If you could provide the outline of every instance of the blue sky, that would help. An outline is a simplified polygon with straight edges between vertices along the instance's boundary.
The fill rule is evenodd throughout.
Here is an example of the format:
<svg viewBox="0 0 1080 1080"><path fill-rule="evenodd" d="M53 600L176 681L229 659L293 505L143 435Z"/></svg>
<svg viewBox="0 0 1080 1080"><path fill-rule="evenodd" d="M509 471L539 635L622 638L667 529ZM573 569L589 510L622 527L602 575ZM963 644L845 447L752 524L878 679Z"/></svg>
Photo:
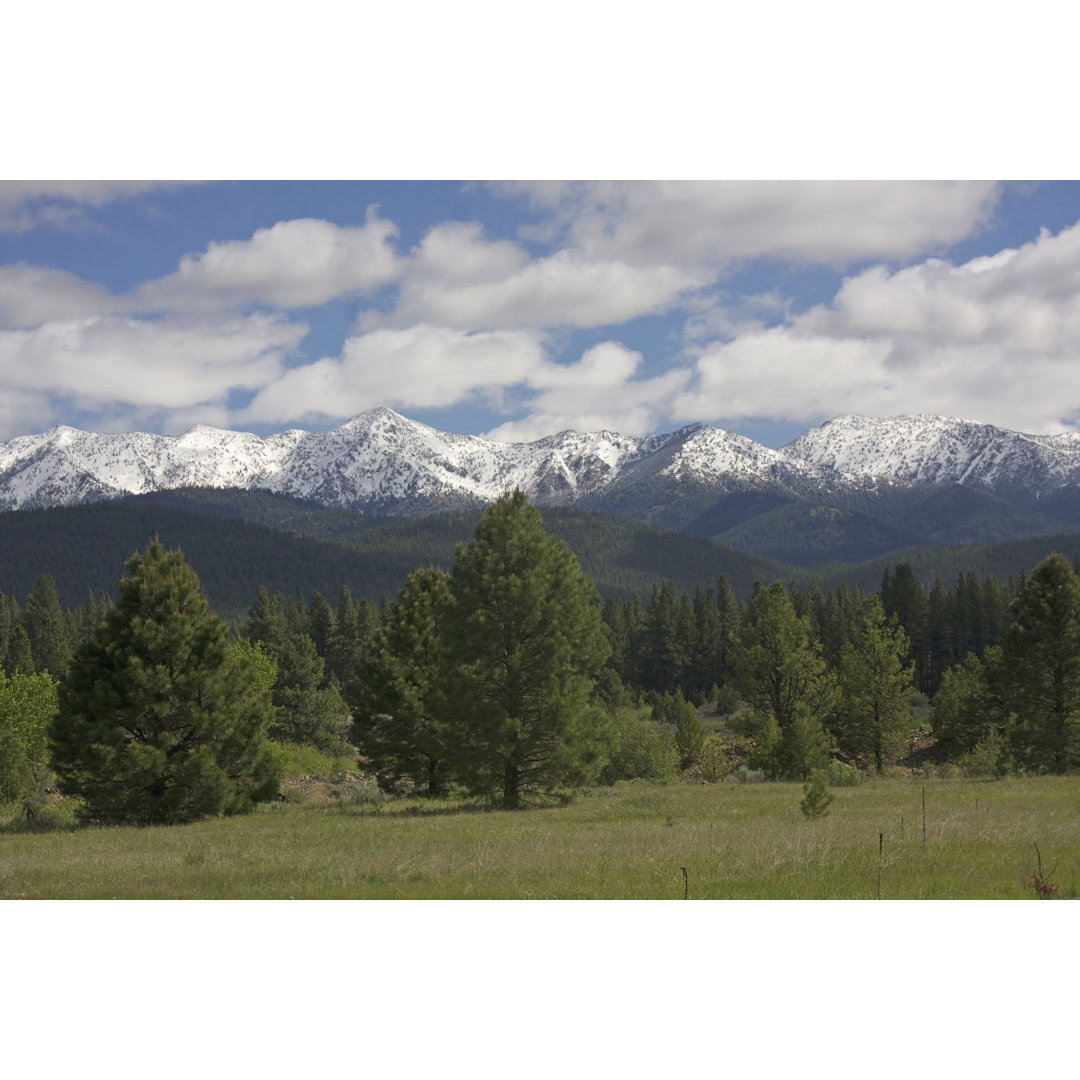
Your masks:
<svg viewBox="0 0 1080 1080"><path fill-rule="evenodd" d="M253 181L249 182L0 182L0 436L6 438L63 424L92 429L180 432L199 422L258 432L333 427L365 409L385 405L441 429L526 441L569 428L646 433L704 420L778 446L813 424L842 413L959 415L1031 432L1074 430L1080 417L1080 183L800 181L652 182Z"/></svg>

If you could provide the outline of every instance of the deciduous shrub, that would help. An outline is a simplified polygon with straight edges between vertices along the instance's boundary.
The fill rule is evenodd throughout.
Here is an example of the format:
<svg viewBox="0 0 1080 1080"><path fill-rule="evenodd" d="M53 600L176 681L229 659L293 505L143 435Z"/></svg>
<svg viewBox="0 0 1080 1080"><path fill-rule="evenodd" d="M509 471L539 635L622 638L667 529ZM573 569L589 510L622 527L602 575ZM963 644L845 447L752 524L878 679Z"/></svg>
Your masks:
<svg viewBox="0 0 1080 1080"><path fill-rule="evenodd" d="M658 781L673 779L677 772L670 728L666 725L656 725L647 718L648 709L619 708L614 712L613 720L616 731L616 738L607 764L601 772L600 783L612 784L620 780L644 779Z"/></svg>

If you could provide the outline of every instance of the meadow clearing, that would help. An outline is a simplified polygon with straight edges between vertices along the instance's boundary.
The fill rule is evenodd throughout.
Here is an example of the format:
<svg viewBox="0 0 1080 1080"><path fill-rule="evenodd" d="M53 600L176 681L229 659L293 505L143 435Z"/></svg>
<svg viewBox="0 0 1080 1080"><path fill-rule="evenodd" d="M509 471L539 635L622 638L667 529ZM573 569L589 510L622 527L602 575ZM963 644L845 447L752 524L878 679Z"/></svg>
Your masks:
<svg viewBox="0 0 1080 1080"><path fill-rule="evenodd" d="M873 779L834 791L828 814L812 820L799 811L804 786L794 783L653 784L637 781L579 792L567 804L513 811L487 809L477 802L416 800L275 802L250 815L159 827L63 827L41 832L20 831L12 819L0 823L0 898L47 899L684 899L1036 899L1034 875L1040 868L1054 898L1080 897L1080 777L1009 778L1002 781Z"/></svg>

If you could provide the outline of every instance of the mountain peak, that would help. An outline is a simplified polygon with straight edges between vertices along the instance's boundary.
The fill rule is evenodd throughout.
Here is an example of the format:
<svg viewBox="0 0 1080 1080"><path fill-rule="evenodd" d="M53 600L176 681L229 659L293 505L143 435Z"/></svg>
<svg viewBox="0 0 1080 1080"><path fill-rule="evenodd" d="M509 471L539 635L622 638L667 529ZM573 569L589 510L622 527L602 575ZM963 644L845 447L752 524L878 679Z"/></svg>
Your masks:
<svg viewBox="0 0 1080 1080"><path fill-rule="evenodd" d="M967 420L923 414L879 418L849 414L808 430L779 451L705 423L691 423L674 432L643 437L569 430L528 443L505 443L439 431L382 406L361 412L335 431L278 433L267 438L198 425L181 436L94 434L63 426L0 444L0 509L67 504L182 487L257 488L375 514L418 515L436 510L487 505L508 489L519 486L536 503L618 508L616 512L646 520L665 519L682 500L715 501L732 492L773 491L789 501L811 491L841 491L846 485L961 484L1038 501L1080 482L1080 436L1030 436Z"/></svg>

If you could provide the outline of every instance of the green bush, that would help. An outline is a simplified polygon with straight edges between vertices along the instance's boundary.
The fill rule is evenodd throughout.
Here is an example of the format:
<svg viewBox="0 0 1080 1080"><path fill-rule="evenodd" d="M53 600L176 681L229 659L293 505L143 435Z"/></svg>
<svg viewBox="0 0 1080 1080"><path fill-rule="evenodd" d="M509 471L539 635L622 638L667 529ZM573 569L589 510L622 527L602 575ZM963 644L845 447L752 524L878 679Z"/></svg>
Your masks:
<svg viewBox="0 0 1080 1080"><path fill-rule="evenodd" d="M610 758L600 774L600 784L609 785L621 780L643 779L661 781L672 779L677 773L670 727L654 725L647 719L648 709L634 709L623 707L615 710L613 720L617 734Z"/></svg>
<svg viewBox="0 0 1080 1080"><path fill-rule="evenodd" d="M761 783L765 782L765 771L762 769L753 769L744 764L740 764L734 773L735 779L741 783Z"/></svg>
<svg viewBox="0 0 1080 1080"><path fill-rule="evenodd" d="M300 744L287 741L270 740L275 758L280 764L284 775L315 775L334 772L343 773L356 768L355 762L348 758L332 755L309 744Z"/></svg>
<svg viewBox="0 0 1080 1080"><path fill-rule="evenodd" d="M832 759L823 771L826 783L831 787L851 787L856 786L862 781L862 777L857 767Z"/></svg>
<svg viewBox="0 0 1080 1080"><path fill-rule="evenodd" d="M685 768L699 761L704 748L706 733L693 705L688 702L676 699L676 717L674 725L675 744L683 767Z"/></svg>
<svg viewBox="0 0 1080 1080"><path fill-rule="evenodd" d="M699 776L708 783L717 783L726 777L730 771L730 767L725 751L723 741L717 735L709 735L704 739L699 760Z"/></svg>
<svg viewBox="0 0 1080 1080"><path fill-rule="evenodd" d="M715 688L715 692L711 692L710 699L715 702L717 715L729 716L735 713L740 704L740 698L734 686L726 683L723 687Z"/></svg>
<svg viewBox="0 0 1080 1080"><path fill-rule="evenodd" d="M373 805L376 809L389 798L374 778L365 778L361 779L348 779L343 781L335 796L343 803L363 805Z"/></svg>
<svg viewBox="0 0 1080 1080"><path fill-rule="evenodd" d="M989 735L974 746L961 760L960 767L964 776L970 778L980 778L1001 779L1006 775L1009 765L1007 749L1003 738L997 729L993 729Z"/></svg>
<svg viewBox="0 0 1080 1080"><path fill-rule="evenodd" d="M809 781L804 786L804 797L799 804L803 814L812 819L828 814L828 809L834 798L832 794L828 792L825 777L822 771L818 769L811 770Z"/></svg>

